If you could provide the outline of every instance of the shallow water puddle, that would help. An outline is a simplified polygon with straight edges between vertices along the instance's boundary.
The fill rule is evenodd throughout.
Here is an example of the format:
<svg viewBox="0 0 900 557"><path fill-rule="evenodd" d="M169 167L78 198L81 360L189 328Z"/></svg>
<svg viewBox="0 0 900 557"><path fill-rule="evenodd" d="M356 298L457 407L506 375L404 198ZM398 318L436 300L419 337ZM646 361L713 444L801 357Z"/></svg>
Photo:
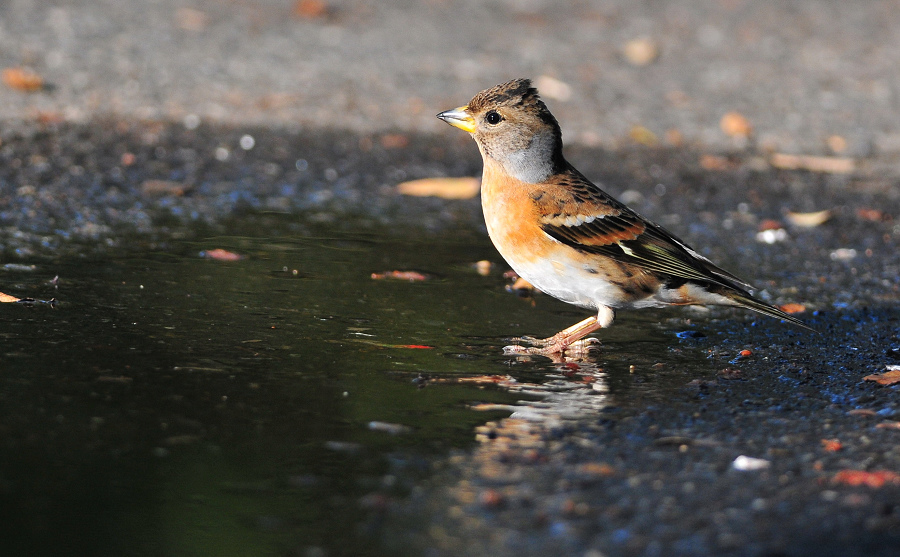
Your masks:
<svg viewBox="0 0 900 557"><path fill-rule="evenodd" d="M583 313L545 297L523 300L506 291L502 264L485 237L467 234L420 238L418 232L326 233L299 235L266 222L257 235L227 236L168 244L164 249L128 251L104 260L75 258L38 262L35 269L5 271L3 292L59 301L57 309L5 304L0 324L3 354L0 382L0 488L4 501L0 529L7 548L17 554L158 555L377 554L383 511L429 475L431 459L474 444L478 426L514 412L528 419L569 419L594 412L612 398L619 404L643 404L713 368L701 340L679 340L675 334L686 329L680 317L666 327L657 324L661 314L625 316L604 336L604 349L590 365L555 365L545 359L502 356L503 335L547 335L583 317ZM471 264L486 258L499 264L485 277ZM395 271L415 271L423 276L377 277Z"/></svg>

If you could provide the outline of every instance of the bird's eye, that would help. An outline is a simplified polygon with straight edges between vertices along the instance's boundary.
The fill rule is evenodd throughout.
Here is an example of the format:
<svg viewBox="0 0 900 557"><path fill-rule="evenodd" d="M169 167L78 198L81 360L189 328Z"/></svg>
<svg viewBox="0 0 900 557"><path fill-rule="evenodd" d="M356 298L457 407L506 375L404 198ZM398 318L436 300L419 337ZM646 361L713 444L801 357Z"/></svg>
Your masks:
<svg viewBox="0 0 900 557"><path fill-rule="evenodd" d="M495 125L499 123L502 119L501 115L495 111L490 111L485 115L485 120L488 124Z"/></svg>

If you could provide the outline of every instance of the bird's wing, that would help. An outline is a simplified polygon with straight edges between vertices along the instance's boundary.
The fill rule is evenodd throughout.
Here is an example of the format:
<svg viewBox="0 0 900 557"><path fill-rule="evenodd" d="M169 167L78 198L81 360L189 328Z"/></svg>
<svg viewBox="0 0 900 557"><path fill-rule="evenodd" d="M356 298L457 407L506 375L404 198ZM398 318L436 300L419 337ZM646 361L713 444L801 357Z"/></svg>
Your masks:
<svg viewBox="0 0 900 557"><path fill-rule="evenodd" d="M559 176L552 189L535 201L540 214L543 231L551 237L578 250L601 255L651 271L678 278L716 284L732 289L745 290L753 289L750 285L713 264L660 226L642 217L604 192L574 170Z"/></svg>

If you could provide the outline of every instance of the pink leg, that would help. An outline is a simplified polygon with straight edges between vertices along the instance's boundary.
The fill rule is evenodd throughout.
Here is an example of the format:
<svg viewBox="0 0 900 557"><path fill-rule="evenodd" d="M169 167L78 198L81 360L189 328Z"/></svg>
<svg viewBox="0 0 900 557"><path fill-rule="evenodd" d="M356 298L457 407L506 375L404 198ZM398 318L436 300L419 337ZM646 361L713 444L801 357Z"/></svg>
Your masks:
<svg viewBox="0 0 900 557"><path fill-rule="evenodd" d="M544 355L562 354L568 348L592 332L609 326L615 317L612 309L604 306L600 308L597 316L592 316L569 327L552 336L545 339L514 339L518 340L526 340L532 344L532 348L512 347L506 347L505 351L516 353L522 353Z"/></svg>

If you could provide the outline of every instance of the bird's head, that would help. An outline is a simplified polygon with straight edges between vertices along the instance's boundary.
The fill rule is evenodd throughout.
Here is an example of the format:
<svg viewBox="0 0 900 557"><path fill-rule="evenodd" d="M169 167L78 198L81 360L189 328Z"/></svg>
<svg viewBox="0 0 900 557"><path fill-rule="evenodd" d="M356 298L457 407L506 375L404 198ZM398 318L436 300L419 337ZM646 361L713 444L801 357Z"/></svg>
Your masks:
<svg viewBox="0 0 900 557"><path fill-rule="evenodd" d="M558 123L542 101L529 79L518 79L478 92L467 105L439 113L437 117L454 126L470 133L478 145L486 164L490 161L499 163L508 174L525 182L538 183L558 171L563 162L561 132Z"/></svg>

